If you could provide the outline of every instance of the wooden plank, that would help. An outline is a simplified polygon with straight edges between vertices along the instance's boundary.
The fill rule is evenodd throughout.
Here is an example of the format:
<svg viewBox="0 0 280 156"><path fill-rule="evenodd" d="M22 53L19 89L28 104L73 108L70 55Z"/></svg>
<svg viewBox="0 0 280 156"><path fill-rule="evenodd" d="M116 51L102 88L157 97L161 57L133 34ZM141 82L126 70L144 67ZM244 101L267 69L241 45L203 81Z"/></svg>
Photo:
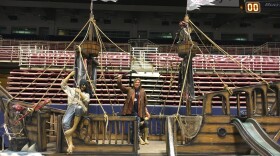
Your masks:
<svg viewBox="0 0 280 156"><path fill-rule="evenodd" d="M110 122L111 121L135 121L136 119L136 117L132 116L108 116ZM104 121L104 115L92 115L92 113L89 117L92 119L90 120L97 121Z"/></svg>
<svg viewBox="0 0 280 156"><path fill-rule="evenodd" d="M124 144L124 134L125 126L125 122L121 122L121 143Z"/></svg>
<svg viewBox="0 0 280 156"><path fill-rule="evenodd" d="M237 129L236 129L234 125L226 124L204 124L200 130L200 133L215 133L216 135L218 128L223 128L225 129L227 133L239 133Z"/></svg>
<svg viewBox="0 0 280 156"><path fill-rule="evenodd" d="M92 153L90 154L97 153L129 153L133 153L133 145L103 145L105 144L99 145L83 145L79 144L78 146L76 145L74 150L73 153ZM67 149L67 147L65 146L62 151L66 151Z"/></svg>
<svg viewBox="0 0 280 156"><path fill-rule="evenodd" d="M103 133L102 140L103 145L105 143L106 135L106 130L107 132L106 127L104 122L101 122L101 125L102 129L101 127L102 132L100 133Z"/></svg>
<svg viewBox="0 0 280 156"><path fill-rule="evenodd" d="M114 136L111 136L111 139L116 139L116 141L122 140L121 139L123 136L123 139L127 139L128 138L128 134L126 135L122 135L121 133ZM103 140L103 132L101 137L101 134L97 139L99 140ZM109 140L104 140L104 143L108 141ZM109 136L109 134L108 134L104 136ZM116 142L115 144L117 144Z"/></svg>
<svg viewBox="0 0 280 156"><path fill-rule="evenodd" d="M56 148L56 153L60 153L62 150L62 145L63 147L62 143L62 139L65 139L61 136L65 136L63 135L62 124L62 115L59 115L57 118L57 133Z"/></svg>
<svg viewBox="0 0 280 156"><path fill-rule="evenodd" d="M177 154L183 154L181 153L188 154L198 154L196 153L203 154L207 154L205 155L214 154L250 154L251 148L246 144L225 145L218 144L216 145L204 144L206 145L200 144L195 144L197 145L179 146L175 146Z"/></svg>
<svg viewBox="0 0 280 156"><path fill-rule="evenodd" d="M114 123L114 132L115 136L114 134L115 138L115 144L117 144L117 142L118 136L117 138L118 134L118 125L117 121L112 122ZM129 134L128 133L128 135L129 135Z"/></svg>
<svg viewBox="0 0 280 156"><path fill-rule="evenodd" d="M34 125L29 125L29 123L27 127L26 125L26 130L29 132L37 132L38 128L37 130L38 127Z"/></svg>
<svg viewBox="0 0 280 156"><path fill-rule="evenodd" d="M113 124L112 126L113 123L109 121L108 122L108 127L109 139L108 137L109 141L109 144L111 144L112 138L111 139L112 133L112 128Z"/></svg>
<svg viewBox="0 0 280 156"><path fill-rule="evenodd" d="M41 135L45 134L43 132L43 129L46 129L41 126L43 126L42 121L42 119L39 111L37 114L38 121L37 126L38 135L37 138L38 151L40 152L43 151L43 141L44 143L43 136Z"/></svg>
<svg viewBox="0 0 280 156"><path fill-rule="evenodd" d="M213 116L205 115L204 118L204 123L213 123L217 124L215 123L220 124L227 123L227 124L231 122L231 118L233 117L229 116L225 116L223 115L217 116Z"/></svg>
<svg viewBox="0 0 280 156"><path fill-rule="evenodd" d="M31 140L31 144L36 143L38 138L37 135L38 137L38 133L36 132L37 133L33 132L29 132L27 135L27 137Z"/></svg>
<svg viewBox="0 0 280 156"><path fill-rule="evenodd" d="M266 123L267 124L274 124L279 125L280 121L280 117L278 116L254 116L254 119L257 120L258 123L261 124L261 125Z"/></svg>
<svg viewBox="0 0 280 156"><path fill-rule="evenodd" d="M138 134L137 136L138 132L138 123L139 122L135 121L134 120L133 125L135 128L132 130L134 130L134 134L133 138L134 136L133 150L134 152L135 150L137 154L138 148L139 145L138 144L139 139L138 141Z"/></svg>
<svg viewBox="0 0 280 156"><path fill-rule="evenodd" d="M264 132L271 133L277 133L280 129L279 123L278 125L272 125L268 124L266 125L261 125L261 127L266 131Z"/></svg>
<svg viewBox="0 0 280 156"><path fill-rule="evenodd" d="M95 130L96 136L97 141L96 141L98 145L99 141L99 135L100 133L99 132L100 122L95 122L97 123L93 125L95 125L96 132Z"/></svg>
<svg viewBox="0 0 280 156"><path fill-rule="evenodd" d="M230 143L234 144L243 143L245 142L242 137L238 134L229 134L224 137L220 137L216 134L199 134L199 136L198 134L196 138L195 136L193 143L200 143L217 144L232 144Z"/></svg>

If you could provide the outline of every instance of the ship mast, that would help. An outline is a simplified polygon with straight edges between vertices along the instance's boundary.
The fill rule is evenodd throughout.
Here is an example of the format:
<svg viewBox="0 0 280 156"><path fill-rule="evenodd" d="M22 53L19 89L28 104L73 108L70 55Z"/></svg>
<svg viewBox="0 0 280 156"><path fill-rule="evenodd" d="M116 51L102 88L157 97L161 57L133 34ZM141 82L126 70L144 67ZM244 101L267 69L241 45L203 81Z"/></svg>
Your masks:
<svg viewBox="0 0 280 156"><path fill-rule="evenodd" d="M194 90L193 71L192 63L192 59L195 55L195 51L193 51L194 43L192 40L191 35L190 35L192 31L189 24L188 7L188 0L186 0L186 12L183 21L180 21L179 25L181 28L179 34L178 49L178 53L179 57L183 58L183 59L180 65L178 81L179 81L179 89L181 89L181 92L179 106L185 101L186 101L187 112L185 113L188 115L192 114L191 113L191 105L190 103L193 98L195 98ZM177 114L179 113L179 109L178 108Z"/></svg>
<svg viewBox="0 0 280 156"><path fill-rule="evenodd" d="M80 45L81 46L76 49L75 60L75 80L78 86L81 79L87 79L87 77L86 73L88 73L89 79L88 81L93 81L93 84L95 84L96 79L98 62L96 59L97 58L100 51L100 45L96 42L98 41L94 41L94 27L95 21L93 13L93 0L91 0L90 11L89 21L88 30L84 38L84 39Z"/></svg>

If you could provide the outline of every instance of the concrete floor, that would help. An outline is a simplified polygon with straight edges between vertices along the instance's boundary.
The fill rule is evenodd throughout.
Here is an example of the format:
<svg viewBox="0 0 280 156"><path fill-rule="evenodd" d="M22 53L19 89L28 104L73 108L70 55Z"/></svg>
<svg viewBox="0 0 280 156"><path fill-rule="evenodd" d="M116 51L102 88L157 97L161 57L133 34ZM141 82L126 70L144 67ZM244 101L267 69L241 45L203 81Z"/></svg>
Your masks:
<svg viewBox="0 0 280 156"><path fill-rule="evenodd" d="M149 144L144 145L140 145L140 150L138 152L140 156L150 156L148 155L157 156L166 155L166 143L163 141L149 141Z"/></svg>

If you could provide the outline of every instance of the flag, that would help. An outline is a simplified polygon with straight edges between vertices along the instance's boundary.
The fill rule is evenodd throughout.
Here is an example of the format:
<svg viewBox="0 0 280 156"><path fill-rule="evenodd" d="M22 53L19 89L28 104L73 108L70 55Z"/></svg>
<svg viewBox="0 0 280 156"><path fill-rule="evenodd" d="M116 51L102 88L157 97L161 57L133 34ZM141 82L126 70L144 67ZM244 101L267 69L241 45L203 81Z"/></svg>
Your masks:
<svg viewBox="0 0 280 156"><path fill-rule="evenodd" d="M117 0L102 0L100 1L107 2L117 2ZM95 0L93 1L98 1L96 0Z"/></svg>
<svg viewBox="0 0 280 156"><path fill-rule="evenodd" d="M187 0L187 10L189 11L197 9L199 9L200 6L205 5L215 5L212 3L216 0Z"/></svg>

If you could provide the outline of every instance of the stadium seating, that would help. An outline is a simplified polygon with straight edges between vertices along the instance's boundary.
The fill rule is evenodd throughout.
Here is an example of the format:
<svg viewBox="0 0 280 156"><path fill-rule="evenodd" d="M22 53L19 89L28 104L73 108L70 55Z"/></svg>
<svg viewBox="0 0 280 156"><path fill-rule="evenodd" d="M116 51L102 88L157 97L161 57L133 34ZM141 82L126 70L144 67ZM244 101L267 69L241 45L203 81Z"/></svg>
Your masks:
<svg viewBox="0 0 280 156"><path fill-rule="evenodd" d="M0 50L3 54L2 60L18 60L21 54L20 62L21 69L11 71L8 80L8 84L7 88L11 95L15 96L15 99L23 100L27 102L37 102L42 98L52 98L52 103L63 104L67 103L67 97L60 88L61 80L73 69L74 61L74 51L55 50L45 49L38 49L33 52L29 47L29 53L23 53L27 50L22 47L15 50L11 47L1 46ZM221 55L210 55L198 54L193 58L194 80L195 96L198 97L210 92L222 90L225 84L231 88L257 84L261 82L260 78L250 72L256 73L268 82L280 81L280 60L279 56L247 55L233 55L229 56ZM160 77L141 77L143 85L147 93L149 105L179 105L181 92L178 87L178 67L182 60L176 53L157 53L146 55L146 61L149 61L161 75ZM100 65L97 73L96 90L94 97L91 98L91 104L95 104L99 103L106 104L123 104L126 96L117 88L115 76L127 72L130 68L132 61L129 53L125 52L110 52L101 52L97 59ZM129 85L131 82L129 76L122 79L124 84ZM202 104L201 100L193 100L194 104L198 105ZM216 96L214 102L218 105L222 103ZM231 97L231 104L235 104L236 96ZM69 85L74 87L74 82L71 78ZM9 55L12 50L19 55ZM65 64L67 70L62 70ZM19 49L22 53L17 53Z"/></svg>

